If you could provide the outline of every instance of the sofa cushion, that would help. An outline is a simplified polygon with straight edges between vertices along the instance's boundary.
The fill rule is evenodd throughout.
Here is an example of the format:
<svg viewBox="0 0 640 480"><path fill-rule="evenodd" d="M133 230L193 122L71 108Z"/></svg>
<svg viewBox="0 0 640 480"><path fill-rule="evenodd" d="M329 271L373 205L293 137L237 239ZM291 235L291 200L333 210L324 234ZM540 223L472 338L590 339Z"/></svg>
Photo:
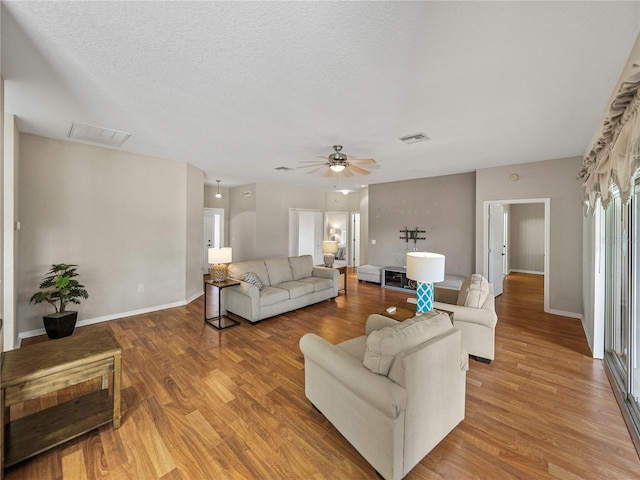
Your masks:
<svg viewBox="0 0 640 480"><path fill-rule="evenodd" d="M292 274L293 280L298 280L313 276L312 275L313 267L313 257L310 255L303 255L296 257L289 257L289 262Z"/></svg>
<svg viewBox="0 0 640 480"><path fill-rule="evenodd" d="M257 275L253 272L248 272L243 275L242 279L243 281L251 284L256 286L258 289L262 289L264 286Z"/></svg>
<svg viewBox="0 0 640 480"><path fill-rule="evenodd" d="M371 332L367 338L363 364L372 372L383 375L387 375L395 357L398 353L412 348L453 328L447 314L431 311L426 314L401 322L396 325L387 327Z"/></svg>
<svg viewBox="0 0 640 480"><path fill-rule="evenodd" d="M301 282L312 284L315 292L333 288L333 282L331 279L316 277L309 277L298 280Z"/></svg>
<svg viewBox="0 0 640 480"><path fill-rule="evenodd" d="M488 296L490 291L488 282L482 275L474 274L465 280L462 285L457 300L457 305L475 308L481 308Z"/></svg>
<svg viewBox="0 0 640 480"><path fill-rule="evenodd" d="M274 287L282 289L288 291L289 295L289 298L294 299L314 292L313 285L307 282L297 281L291 281L287 282L282 282L278 284L274 285Z"/></svg>
<svg viewBox="0 0 640 480"><path fill-rule="evenodd" d="M285 301L289 299L289 292L285 290L270 286L268 287L264 287L260 292L259 304L261 307L273 305L280 302Z"/></svg>
<svg viewBox="0 0 640 480"><path fill-rule="evenodd" d="M240 280L242 280L245 273L254 272L260 280L263 286L270 286L271 284L266 266L263 260L253 260L255 261L238 262L229 264L228 269L230 277Z"/></svg>
<svg viewBox="0 0 640 480"><path fill-rule="evenodd" d="M292 281L293 277L290 264L288 258L272 258L264 260L269 275L270 285L275 285L283 282Z"/></svg>

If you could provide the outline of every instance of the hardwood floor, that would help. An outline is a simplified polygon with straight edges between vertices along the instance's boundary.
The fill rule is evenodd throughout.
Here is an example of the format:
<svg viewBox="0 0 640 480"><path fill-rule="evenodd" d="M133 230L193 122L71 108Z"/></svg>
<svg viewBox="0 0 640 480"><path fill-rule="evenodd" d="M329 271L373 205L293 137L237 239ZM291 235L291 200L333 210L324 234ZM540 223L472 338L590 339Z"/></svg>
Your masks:
<svg viewBox="0 0 640 480"><path fill-rule="evenodd" d="M362 334L367 315L404 302L408 295L357 281L350 271L348 295L253 325L247 323L219 332L202 322L202 297L188 306L81 328L81 330L110 328L123 348L123 413L121 429L113 430L110 424L15 466L5 471L5 479L269 479L376 479L375 471L304 397L304 361L298 347L299 337L312 331L335 343ZM512 273L497 304L496 360L489 365L471 361L467 377L466 419L407 475L406 479L640 479L640 464L600 361L592 359L579 320L542 313L542 277ZM69 398L71 388L14 409L11 414L19 416Z"/></svg>

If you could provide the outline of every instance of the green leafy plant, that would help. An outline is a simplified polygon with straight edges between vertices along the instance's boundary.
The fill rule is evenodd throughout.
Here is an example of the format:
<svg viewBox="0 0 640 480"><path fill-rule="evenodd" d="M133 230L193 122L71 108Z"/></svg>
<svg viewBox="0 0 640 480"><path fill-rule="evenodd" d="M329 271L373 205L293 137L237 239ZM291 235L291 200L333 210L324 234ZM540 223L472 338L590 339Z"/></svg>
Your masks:
<svg viewBox="0 0 640 480"><path fill-rule="evenodd" d="M56 313L64 313L67 303L80 304L80 299L87 299L89 296L84 286L77 281L74 277L79 275L76 271L77 265L63 264L53 264L38 288L42 289L31 297L30 302L37 304L43 302L47 302L54 306Z"/></svg>

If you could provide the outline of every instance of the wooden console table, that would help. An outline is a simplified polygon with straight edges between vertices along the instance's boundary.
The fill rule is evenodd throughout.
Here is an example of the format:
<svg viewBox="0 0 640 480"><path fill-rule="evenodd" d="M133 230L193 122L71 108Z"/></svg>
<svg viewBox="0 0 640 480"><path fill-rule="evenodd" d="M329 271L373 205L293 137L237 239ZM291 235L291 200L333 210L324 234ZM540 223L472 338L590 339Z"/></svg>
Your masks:
<svg viewBox="0 0 640 480"><path fill-rule="evenodd" d="M111 421L114 428L119 428L121 419L120 404L121 374L121 348L108 330L98 330L23 347L19 349L2 353L0 409L4 414L2 432L4 444L0 473L7 467L72 439ZM101 376L101 389L55 406L10 422L10 406L15 405Z"/></svg>

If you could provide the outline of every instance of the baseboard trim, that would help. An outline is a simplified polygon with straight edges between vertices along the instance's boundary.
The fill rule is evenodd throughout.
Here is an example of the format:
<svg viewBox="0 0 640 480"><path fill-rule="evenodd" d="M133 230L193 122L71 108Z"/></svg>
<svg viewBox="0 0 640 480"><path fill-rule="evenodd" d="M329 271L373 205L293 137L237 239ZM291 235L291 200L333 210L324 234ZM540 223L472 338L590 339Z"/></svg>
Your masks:
<svg viewBox="0 0 640 480"><path fill-rule="evenodd" d="M562 311L560 310L550 309L548 313L555 315L567 317L574 318L581 320L583 320L583 315L578 313L572 312Z"/></svg>
<svg viewBox="0 0 640 480"><path fill-rule="evenodd" d="M202 292L198 292L188 299L184 301L175 302L136 310L82 320L77 322L76 326L79 327L95 324L127 317L149 313L187 305L204 294L203 290ZM38 329L19 333L18 338L18 346L23 339L46 334L45 328Z"/></svg>
<svg viewBox="0 0 640 480"><path fill-rule="evenodd" d="M544 275L544 271L535 271L527 270L515 269L511 269L510 268L509 273L523 273L527 274Z"/></svg>

